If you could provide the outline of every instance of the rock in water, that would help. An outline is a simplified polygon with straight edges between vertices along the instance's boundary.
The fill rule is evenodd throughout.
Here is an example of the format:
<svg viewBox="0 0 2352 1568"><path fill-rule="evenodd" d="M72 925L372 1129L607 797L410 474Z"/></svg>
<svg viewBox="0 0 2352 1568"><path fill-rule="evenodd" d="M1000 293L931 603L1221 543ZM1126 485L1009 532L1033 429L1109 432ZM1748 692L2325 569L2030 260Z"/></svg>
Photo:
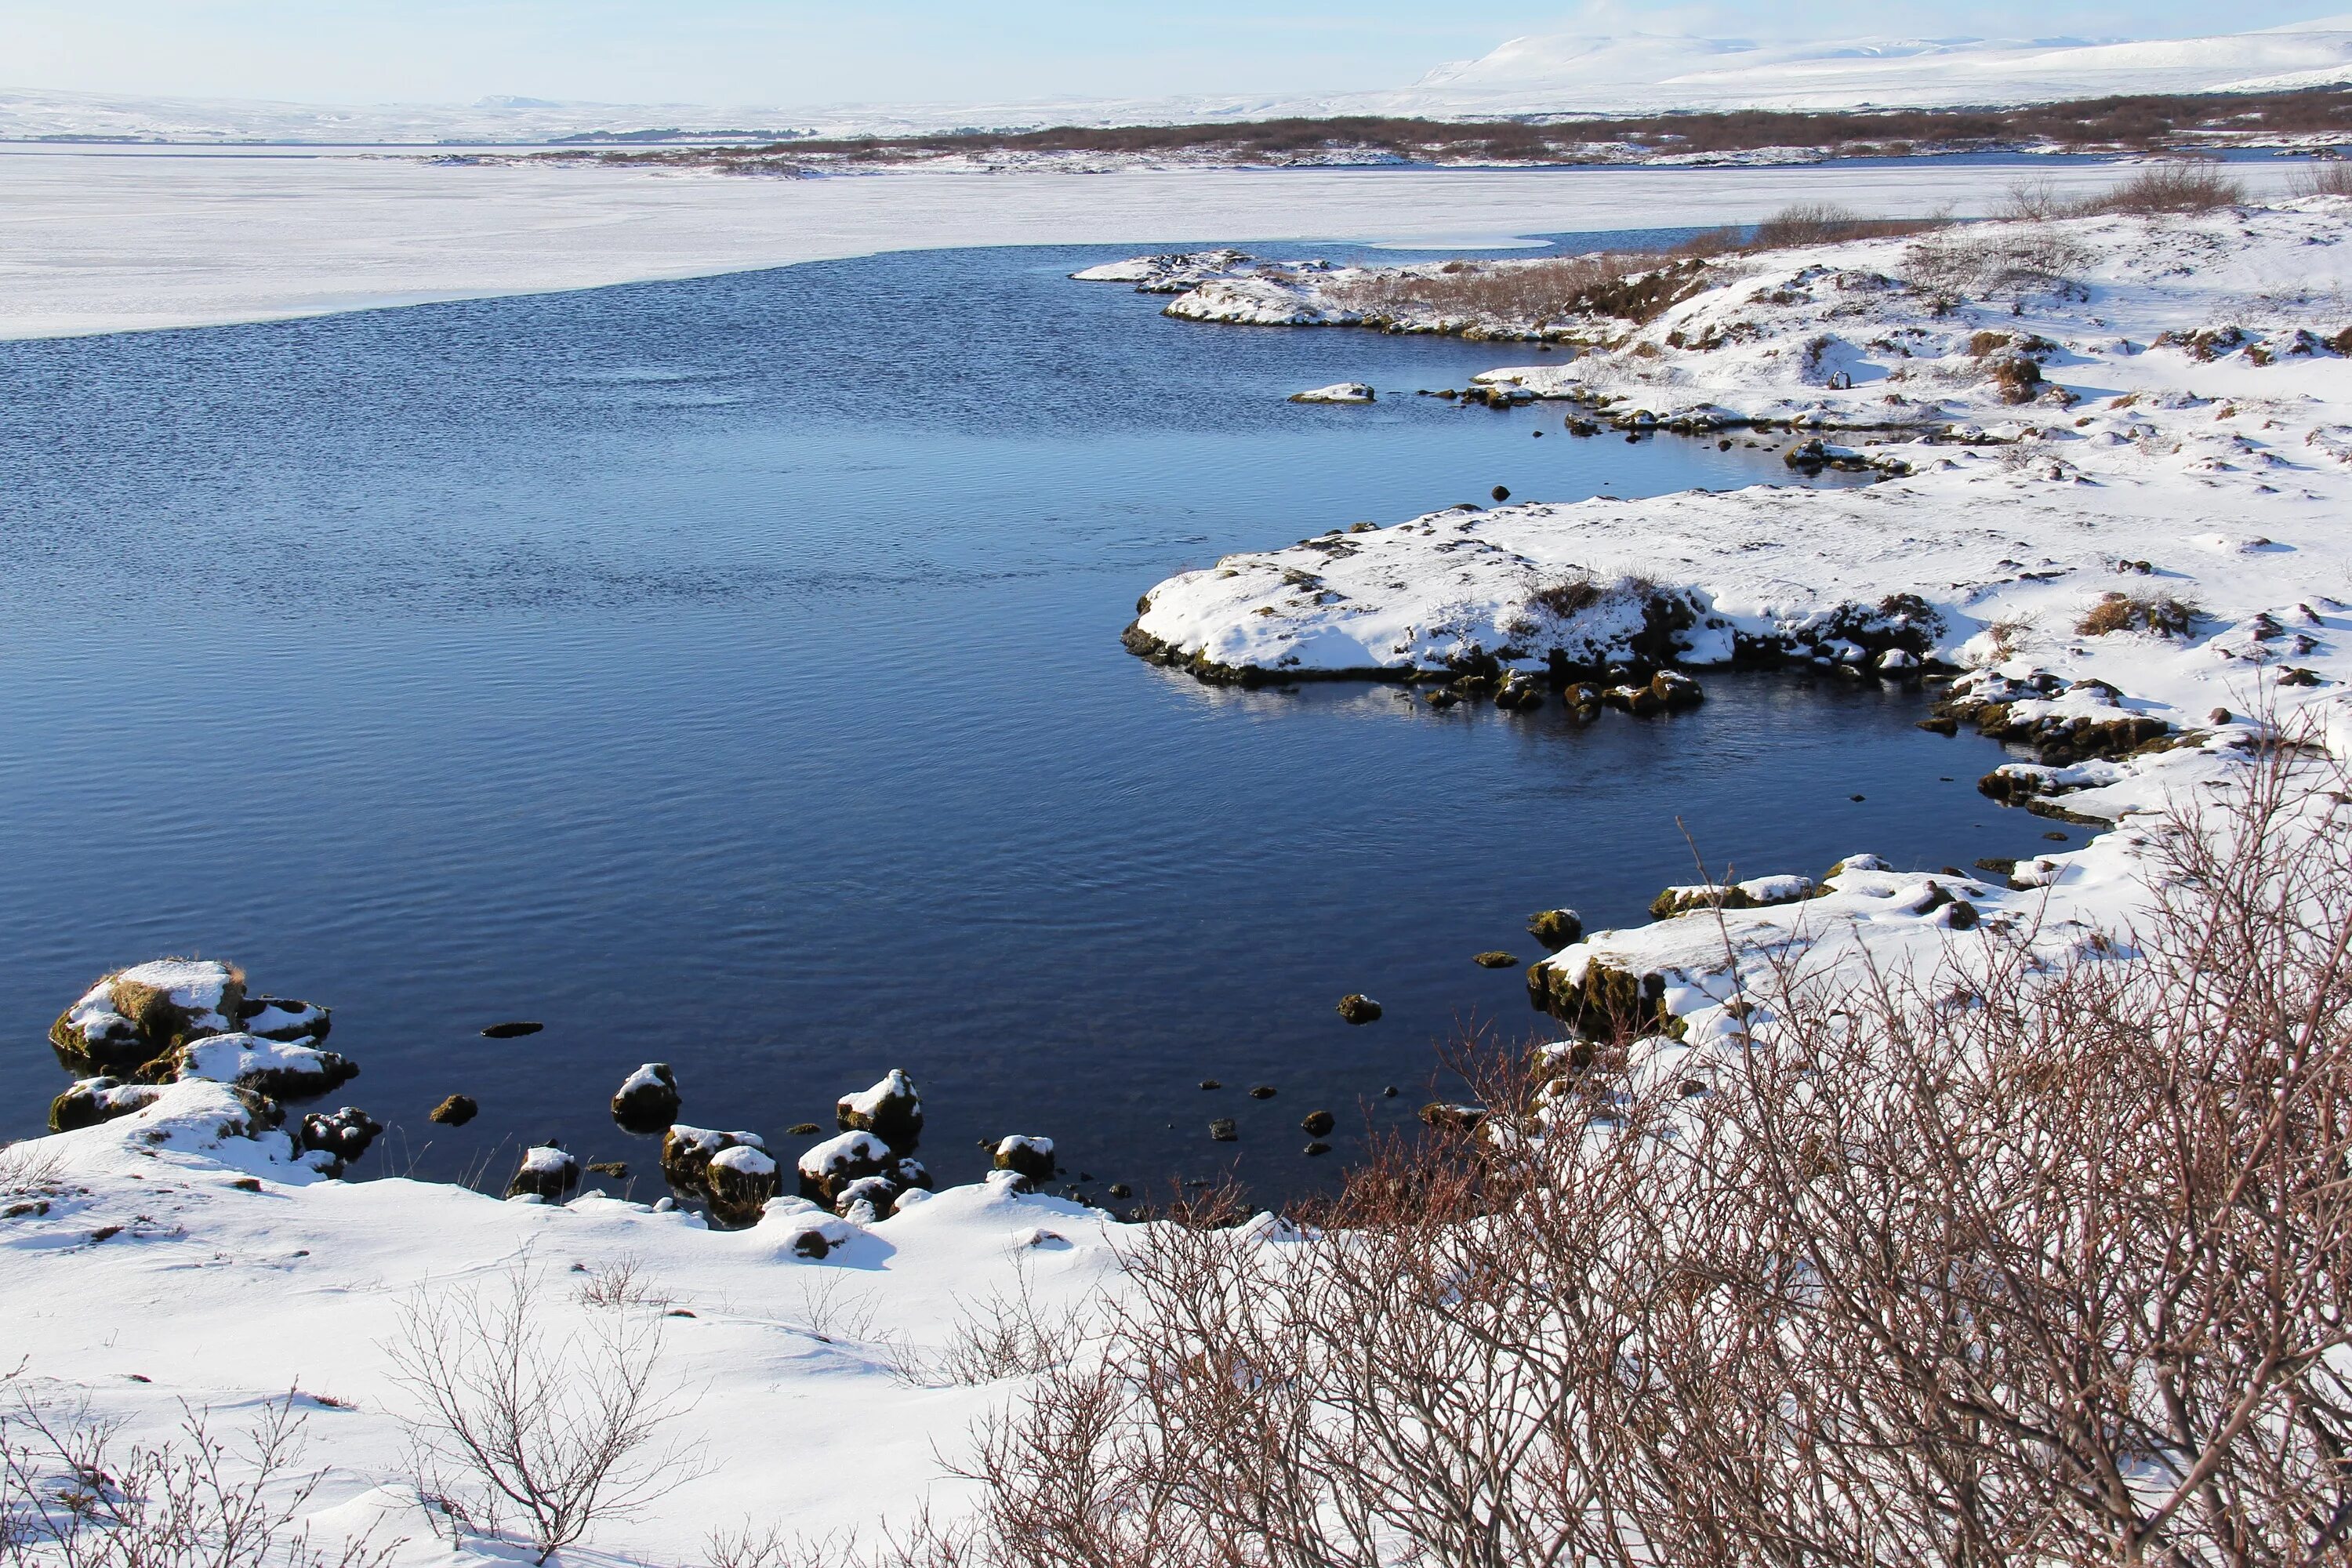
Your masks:
<svg viewBox="0 0 2352 1568"><path fill-rule="evenodd" d="M862 1177L885 1174L897 1159L886 1142L870 1132L856 1131L842 1133L817 1144L803 1153L796 1163L802 1195L830 1206L846 1185Z"/></svg>
<svg viewBox="0 0 2352 1568"><path fill-rule="evenodd" d="M1491 969L1507 969L1516 967L1519 962L1517 956L1506 951L1494 950L1475 954L1474 962L1482 967Z"/></svg>
<svg viewBox="0 0 2352 1568"><path fill-rule="evenodd" d="M680 1095L673 1071L667 1063L646 1063L630 1075L611 1098L611 1113L616 1124L632 1132L649 1133L667 1129L674 1121L680 1106Z"/></svg>
<svg viewBox="0 0 2352 1568"><path fill-rule="evenodd" d="M1327 1136L1332 1131L1336 1124L1336 1119L1333 1113L1325 1110L1319 1110L1309 1113L1301 1122L1301 1130L1308 1133L1311 1137L1319 1139Z"/></svg>
<svg viewBox="0 0 2352 1568"><path fill-rule="evenodd" d="M234 1031L244 1007L246 975L236 966L213 960L162 959L118 971L101 979L59 1016L50 1027L50 1042L68 1071L130 1078L191 1040Z"/></svg>
<svg viewBox="0 0 2352 1568"><path fill-rule="evenodd" d="M1368 404L1376 400L1376 391L1367 383L1340 383L1293 394L1288 399L1294 403L1351 404Z"/></svg>
<svg viewBox="0 0 2352 1568"><path fill-rule="evenodd" d="M1337 1011L1345 1021L1353 1026L1366 1025L1381 1017L1383 1010L1378 1002L1360 994L1350 994L1338 1002Z"/></svg>
<svg viewBox="0 0 2352 1568"><path fill-rule="evenodd" d="M480 1032L483 1037L495 1039L506 1039L533 1035L543 1030L544 1025L535 1021L509 1021L499 1023L484 1027Z"/></svg>
<svg viewBox="0 0 2352 1568"><path fill-rule="evenodd" d="M361 1157L383 1131L382 1125L359 1108L346 1106L331 1112L312 1112L304 1116L299 1127L296 1142L300 1148L331 1155L337 1169Z"/></svg>
<svg viewBox="0 0 2352 1568"><path fill-rule="evenodd" d="M1529 918L1526 928L1548 951L1557 952L1581 941L1584 927L1577 911L1568 909L1556 909L1537 913Z"/></svg>
<svg viewBox="0 0 2352 1568"><path fill-rule="evenodd" d="M1049 1181L1054 1174L1055 1160L1054 1141L1048 1137L1016 1135L1000 1139L992 1153L993 1169L1013 1172L1034 1182Z"/></svg>
<svg viewBox="0 0 2352 1568"><path fill-rule="evenodd" d="M508 1184L505 1195L510 1199L530 1195L551 1203L560 1201L576 1187L581 1175L577 1158L555 1142L524 1150L519 1168Z"/></svg>
<svg viewBox="0 0 2352 1568"><path fill-rule="evenodd" d="M744 1146L766 1152L765 1140L750 1131L725 1131L679 1124L671 1126L665 1135L660 1156L661 1171L667 1184L679 1192L697 1196L708 1197L706 1172L714 1156L730 1148Z"/></svg>
<svg viewBox="0 0 2352 1568"><path fill-rule="evenodd" d="M1210 1122L1210 1135L1214 1142L1238 1142L1237 1125L1233 1119L1220 1118Z"/></svg>
<svg viewBox="0 0 2352 1568"><path fill-rule="evenodd" d="M429 1113L428 1120L437 1124L458 1127L467 1124L478 1112L478 1103L471 1097L461 1094L453 1094L448 1096Z"/></svg>
<svg viewBox="0 0 2352 1568"><path fill-rule="evenodd" d="M868 1089L841 1098L836 1104L836 1123L843 1131L868 1131L900 1152L914 1148L924 1123L920 1099L909 1077L901 1069L894 1068Z"/></svg>
<svg viewBox="0 0 2352 1568"><path fill-rule="evenodd" d="M740 1143L715 1154L705 1168L710 1221L726 1228L740 1228L757 1223L767 1202L779 1195L781 1180L777 1162L762 1150Z"/></svg>

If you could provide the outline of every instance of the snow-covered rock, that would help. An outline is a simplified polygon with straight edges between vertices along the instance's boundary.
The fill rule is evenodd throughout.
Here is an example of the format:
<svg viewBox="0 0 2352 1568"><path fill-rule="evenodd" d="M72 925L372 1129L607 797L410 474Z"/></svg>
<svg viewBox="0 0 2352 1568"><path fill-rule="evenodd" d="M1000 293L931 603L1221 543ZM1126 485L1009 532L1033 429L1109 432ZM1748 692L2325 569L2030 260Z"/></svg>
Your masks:
<svg viewBox="0 0 2352 1568"><path fill-rule="evenodd" d="M644 1064L629 1075L611 1098L610 1110L614 1121L627 1131L650 1133L673 1124L680 1106L680 1094L675 1074L667 1063L652 1062Z"/></svg>
<svg viewBox="0 0 2352 1568"><path fill-rule="evenodd" d="M911 1151L919 1136L924 1121L920 1097L912 1080L902 1069L891 1068L883 1079L863 1091L843 1097L836 1102L836 1123L843 1131L869 1131L899 1152Z"/></svg>
<svg viewBox="0 0 2352 1568"><path fill-rule="evenodd" d="M556 1142L527 1148L520 1157L517 1170L508 1184L505 1196L509 1199L526 1198L551 1203L559 1202L579 1185L580 1165L577 1157Z"/></svg>
<svg viewBox="0 0 2352 1568"><path fill-rule="evenodd" d="M303 1044L281 1042L244 1031L207 1036L181 1047L172 1057L170 1077L180 1079L202 1079L240 1087L274 1099L302 1099L326 1093L357 1075L359 1067L340 1054Z"/></svg>
<svg viewBox="0 0 2352 1568"><path fill-rule="evenodd" d="M1292 395L1289 401L1305 404L1367 404L1376 401L1376 392L1370 384L1358 382L1345 382L1307 390Z"/></svg>

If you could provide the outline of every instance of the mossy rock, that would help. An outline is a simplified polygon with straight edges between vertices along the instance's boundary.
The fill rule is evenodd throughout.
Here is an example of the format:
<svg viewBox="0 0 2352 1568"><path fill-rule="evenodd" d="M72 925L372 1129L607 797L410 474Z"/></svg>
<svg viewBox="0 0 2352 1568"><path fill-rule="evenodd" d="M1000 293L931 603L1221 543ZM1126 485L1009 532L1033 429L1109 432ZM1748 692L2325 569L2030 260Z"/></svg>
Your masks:
<svg viewBox="0 0 2352 1568"><path fill-rule="evenodd" d="M1300 1123L1301 1130L1315 1138L1323 1138L1331 1133L1336 1125L1336 1117L1329 1110L1318 1110L1309 1113Z"/></svg>
<svg viewBox="0 0 2352 1568"><path fill-rule="evenodd" d="M1663 1029L1680 1024L1665 1007L1664 977L1656 973L1637 974L1602 959L1591 957L1583 965L1581 974L1572 977L1555 963L1538 964L1528 971L1529 997L1534 1005L1585 1034L1610 1037Z"/></svg>
<svg viewBox="0 0 2352 1568"><path fill-rule="evenodd" d="M579 1184L581 1169L578 1160L559 1142L552 1142L526 1149L504 1193L509 1199L531 1195L553 1204L569 1194Z"/></svg>
<svg viewBox="0 0 2352 1568"><path fill-rule="evenodd" d="M131 1114L153 1102L163 1092L158 1087L143 1084L126 1084L111 1077L100 1076L77 1081L52 1100L47 1122L53 1132L71 1131Z"/></svg>
<svg viewBox="0 0 2352 1568"><path fill-rule="evenodd" d="M1378 1020L1382 1016L1383 1009L1378 1002L1360 994L1349 994L1339 1000L1336 1008L1340 1016L1351 1026L1363 1026Z"/></svg>
<svg viewBox="0 0 2352 1568"><path fill-rule="evenodd" d="M1014 1135L1003 1138L994 1147L992 1157L993 1169L1013 1172L1037 1183L1051 1180L1055 1167L1055 1144L1049 1137Z"/></svg>
<svg viewBox="0 0 2352 1568"><path fill-rule="evenodd" d="M740 1143L713 1154L704 1168L704 1189L708 1197L708 1215L711 1223L722 1228L742 1228L757 1223L768 1201L780 1194L782 1178L778 1163L762 1149Z"/></svg>
<svg viewBox="0 0 2352 1568"><path fill-rule="evenodd" d="M1473 961L1481 967L1490 969L1508 969L1517 967L1520 961L1517 955L1503 950L1493 950L1475 954Z"/></svg>
<svg viewBox="0 0 2352 1568"><path fill-rule="evenodd" d="M765 1141L753 1132L728 1131L676 1124L666 1131L659 1158L662 1173L668 1184L680 1193L707 1196L707 1170L712 1159L725 1150L744 1145L765 1152Z"/></svg>
<svg viewBox="0 0 2352 1568"><path fill-rule="evenodd" d="M862 1092L842 1097L836 1103L836 1123L841 1131L863 1131L871 1132L898 1151L911 1150L916 1144L925 1121L917 1087L903 1069L893 1068L877 1082Z"/></svg>
<svg viewBox="0 0 2352 1568"><path fill-rule="evenodd" d="M245 1005L246 975L236 965L208 960L163 959L117 971L102 978L52 1024L48 1037L58 1058L69 1071L94 1076L133 1077L192 1040L233 1031Z"/></svg>
<svg viewBox="0 0 2352 1568"><path fill-rule="evenodd" d="M1755 907L1755 900L1737 885L1671 887L1662 891L1650 904L1649 912L1653 920L1662 921L1685 913L1704 910L1738 910Z"/></svg>
<svg viewBox="0 0 2352 1568"><path fill-rule="evenodd" d="M795 1166L800 1195L830 1207L846 1185L864 1177L887 1174L899 1160L886 1142L871 1132L852 1130L819 1143L802 1153Z"/></svg>
<svg viewBox="0 0 2352 1568"><path fill-rule="evenodd" d="M428 1120L434 1123L460 1128L478 1115L478 1104L472 1097L462 1094L450 1094L428 1113Z"/></svg>
<svg viewBox="0 0 2352 1568"><path fill-rule="evenodd" d="M1576 910L1563 908L1542 911L1531 916L1527 922L1527 931L1549 952L1558 952L1582 940L1584 929L1580 917Z"/></svg>

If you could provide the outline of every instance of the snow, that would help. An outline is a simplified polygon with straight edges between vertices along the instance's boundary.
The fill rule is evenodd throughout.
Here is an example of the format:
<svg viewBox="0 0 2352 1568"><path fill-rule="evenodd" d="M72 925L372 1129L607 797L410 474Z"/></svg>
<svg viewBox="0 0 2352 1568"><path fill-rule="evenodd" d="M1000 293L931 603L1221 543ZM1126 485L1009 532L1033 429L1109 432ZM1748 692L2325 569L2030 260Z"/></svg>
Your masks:
<svg viewBox="0 0 2352 1568"><path fill-rule="evenodd" d="M721 1151L712 1157L709 1163L712 1168L723 1168L746 1176L772 1176L778 1168L774 1159L760 1149L745 1144L738 1144Z"/></svg>
<svg viewBox="0 0 2352 1568"><path fill-rule="evenodd" d="M182 1079L200 1079L223 1084L257 1087L274 1094L299 1094L307 1089L321 1093L350 1076L345 1060L340 1055L301 1044L275 1041L245 1032L212 1036L184 1047L179 1057L178 1077Z"/></svg>
<svg viewBox="0 0 2352 1568"><path fill-rule="evenodd" d="M238 1431L262 1402L298 1388L310 1419L308 1463L329 1469L311 1519L326 1543L380 1521L379 1542L407 1536L395 1564L513 1562L509 1549L452 1549L432 1538L414 1497L400 1417L415 1406L393 1384L387 1355L402 1304L421 1283L446 1289L523 1264L537 1271L534 1313L554 1333L587 1321L573 1264L596 1272L627 1261L680 1317L665 1319L664 1375L693 1393L680 1435L707 1441L708 1473L688 1474L647 1518L599 1529L584 1561L682 1562L709 1531L773 1523L815 1538L903 1515L933 1491L951 1511L963 1492L940 1481L937 1454L958 1452L967 1428L1010 1391L903 1369L935 1359L972 1305L1031 1291L1048 1311L1088 1300L1113 1268L1112 1225L1078 1205L976 1184L940 1193L868 1226L834 1217L796 1198L773 1199L761 1223L741 1232L711 1231L698 1216L588 1193L565 1203L503 1203L463 1188L391 1179L357 1184L326 1180L297 1158L283 1133L222 1137L246 1113L226 1087L190 1081L163 1088L158 1102L124 1119L29 1145L58 1162L38 1213L0 1219L0 1315L26 1393L68 1402L88 1394L95 1415L124 1419L131 1439L158 1439L178 1424L180 1401L212 1411L215 1436ZM795 1237L814 1230L831 1243L821 1261L793 1251ZM1067 1244L1041 1249L1029 1241L1042 1226Z"/></svg>
<svg viewBox="0 0 2352 1568"><path fill-rule="evenodd" d="M1754 222L1798 201L1830 200L1885 216L1993 210L2018 171L1994 164L1888 168L1289 171L1154 170L1091 177L976 177L929 173L782 181L562 165L445 167L409 158L306 155L247 156L188 150L14 148L0 153L0 338L39 337L283 319L366 308L709 275L913 247L1054 243L1131 247L1231 237L1452 247L1565 231ZM2068 193L2105 188L2130 171L2069 163L2048 173ZM2248 177L2276 185L2288 174L2263 166Z"/></svg>
<svg viewBox="0 0 2352 1568"><path fill-rule="evenodd" d="M1015 1135L1003 1138L996 1144L995 1154L1001 1160L1023 1154L1030 1154L1050 1160L1055 1152L1055 1142L1049 1137Z"/></svg>
<svg viewBox="0 0 2352 1568"><path fill-rule="evenodd" d="M1711 286L1605 350L1551 365L1496 368L1479 378L1560 398L1622 427L1686 421L1705 427L1770 420L1776 446L1808 429L1834 429L1872 462L1906 477L1836 491L1780 488L1447 510L1383 528L1231 556L1155 586L1137 629L1187 660L1266 671L1439 669L1479 648L1536 671L1554 647L1584 665L1623 658L1654 580L1688 596L1684 662L1721 662L1740 639L1780 638L1837 663L1864 657L1842 626L1896 595L1917 595L1937 620L1921 650L1953 665L2021 660L2070 682L2099 679L2131 695L2133 710L2189 724L2262 689L2290 710L2333 702L2352 668L2352 611L2323 591L2347 582L2352 554L2336 521L2352 495L2352 367L2342 352L2352 263L2352 203L2325 196L2197 218L2069 220L2058 226L2079 247L2078 289L2010 292L1944 308L1942 293L1899 283L1920 241L1883 240L1722 260ZM2201 617L2182 640L2128 631L2085 637L2075 625L2109 593L2158 595L2198 605ZM2015 408L2000 403L1986 368L2017 342L1987 346L1986 333L2040 338L2045 397ZM1541 589L1581 581L1598 594L1566 616L1546 606ZM2244 329L2238 346L2202 359L2191 335L2222 324ZM1953 243L2047 237L1984 225ZM1831 363L1867 365L1849 391L1824 384ZM2321 685L2278 686L2284 668L2310 668Z"/></svg>
<svg viewBox="0 0 2352 1568"><path fill-rule="evenodd" d="M795 1166L801 1174L814 1181L862 1165L880 1165L891 1162L889 1144L868 1131L845 1131L814 1146L801 1154Z"/></svg>

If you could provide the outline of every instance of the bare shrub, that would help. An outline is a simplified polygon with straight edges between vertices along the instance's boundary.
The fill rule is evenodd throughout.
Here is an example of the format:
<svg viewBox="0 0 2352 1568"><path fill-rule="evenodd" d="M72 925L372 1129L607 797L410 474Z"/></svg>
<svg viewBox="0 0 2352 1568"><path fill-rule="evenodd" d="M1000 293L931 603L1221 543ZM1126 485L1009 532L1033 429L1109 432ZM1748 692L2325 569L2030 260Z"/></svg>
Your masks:
<svg viewBox="0 0 2352 1568"><path fill-rule="evenodd" d="M584 1306L617 1309L660 1309L669 1307L676 1299L660 1291L648 1274L641 1259L627 1257L586 1272L588 1276L575 1289L573 1298Z"/></svg>
<svg viewBox="0 0 2352 1568"><path fill-rule="evenodd" d="M950 1338L939 1358L940 1372L953 1384L976 1385L1045 1373L1072 1363L1086 1340L1086 1314L1081 1307L1050 1310L1041 1304L1025 1269L1018 1269L1014 1289L961 1310Z"/></svg>
<svg viewBox="0 0 2352 1568"><path fill-rule="evenodd" d="M58 1150L45 1146L38 1141L26 1141L0 1147L0 1199L22 1199L55 1195L63 1186L63 1160Z"/></svg>
<svg viewBox="0 0 2352 1568"><path fill-rule="evenodd" d="M2245 204L2248 195L2242 183L2208 163L2187 161L2154 164L2112 190L2084 202L2078 210L2085 214L2152 215L2172 213L2197 213Z"/></svg>
<svg viewBox="0 0 2352 1568"><path fill-rule="evenodd" d="M1904 278L1924 291L1960 297L1989 294L2004 289L2048 290L2064 286L2070 275L2089 264L2091 254L2082 242L2060 228L2032 222L1957 229L1929 237L1906 252Z"/></svg>
<svg viewBox="0 0 2352 1568"><path fill-rule="evenodd" d="M2291 188L2295 196L2332 195L2336 196L2352 196L2352 164L2338 158L2311 163L2299 172Z"/></svg>
<svg viewBox="0 0 2352 1568"><path fill-rule="evenodd" d="M1683 1564L1759 1568L1816 1563L1998 1568L2106 1563L2189 1568L2340 1562L2352 1510L2352 837L2332 829L2328 778L2284 748L2253 768L2243 805L2221 819L2178 816L2151 836L2157 905L2140 929L2059 947L2054 931L1995 940L1916 974L1808 971L1802 956L1749 953L1761 983L1736 997L1740 1030L1692 1051L1658 1037L1525 1059L1466 1054L1488 1113L1476 1129L1387 1144L1302 1226L1150 1226L1134 1234L1122 1316L1099 1351L1042 1373L1018 1405L982 1426L966 1472L982 1482L981 1511L957 1561L1024 1565Z"/></svg>
<svg viewBox="0 0 2352 1568"><path fill-rule="evenodd" d="M1908 237L1948 226L1948 218L1899 219L1870 218L1833 203L1816 202L1792 205L1758 225L1746 248L1767 250L1844 242L1868 238Z"/></svg>
<svg viewBox="0 0 2352 1568"><path fill-rule="evenodd" d="M2082 636L2102 636L2126 630L2143 630L2168 637L2187 637L2198 612L2196 606L2168 596L2109 592L2078 621L2076 630Z"/></svg>
<svg viewBox="0 0 2352 1568"><path fill-rule="evenodd" d="M799 1291L802 1321L813 1335L828 1342L836 1339L865 1340L871 1338L879 1308L872 1293L853 1290L846 1276L836 1270L824 1270L800 1281Z"/></svg>
<svg viewBox="0 0 2352 1568"><path fill-rule="evenodd" d="M313 1545L307 1528L297 1523L324 1477L299 1472L304 1424L290 1397L269 1402L241 1444L214 1436L205 1412L184 1407L180 1439L159 1447L121 1444L116 1426L91 1418L86 1408L48 1410L22 1394L0 1417L0 1564L9 1568L376 1568L403 1542L347 1542L333 1549Z"/></svg>
<svg viewBox="0 0 2352 1568"><path fill-rule="evenodd" d="M690 1446L660 1441L663 1427L684 1408L676 1387L658 1381L663 1319L645 1310L595 1313L582 1330L556 1335L545 1326L549 1293L529 1266L518 1266L499 1279L439 1293L422 1288L403 1305L398 1337L387 1346L397 1381L423 1407L409 1427L421 1491L442 1505L455 1522L479 1534L497 1534L509 1517L518 1518L541 1562L603 1521L633 1516L654 1499L697 1474L699 1455Z"/></svg>

